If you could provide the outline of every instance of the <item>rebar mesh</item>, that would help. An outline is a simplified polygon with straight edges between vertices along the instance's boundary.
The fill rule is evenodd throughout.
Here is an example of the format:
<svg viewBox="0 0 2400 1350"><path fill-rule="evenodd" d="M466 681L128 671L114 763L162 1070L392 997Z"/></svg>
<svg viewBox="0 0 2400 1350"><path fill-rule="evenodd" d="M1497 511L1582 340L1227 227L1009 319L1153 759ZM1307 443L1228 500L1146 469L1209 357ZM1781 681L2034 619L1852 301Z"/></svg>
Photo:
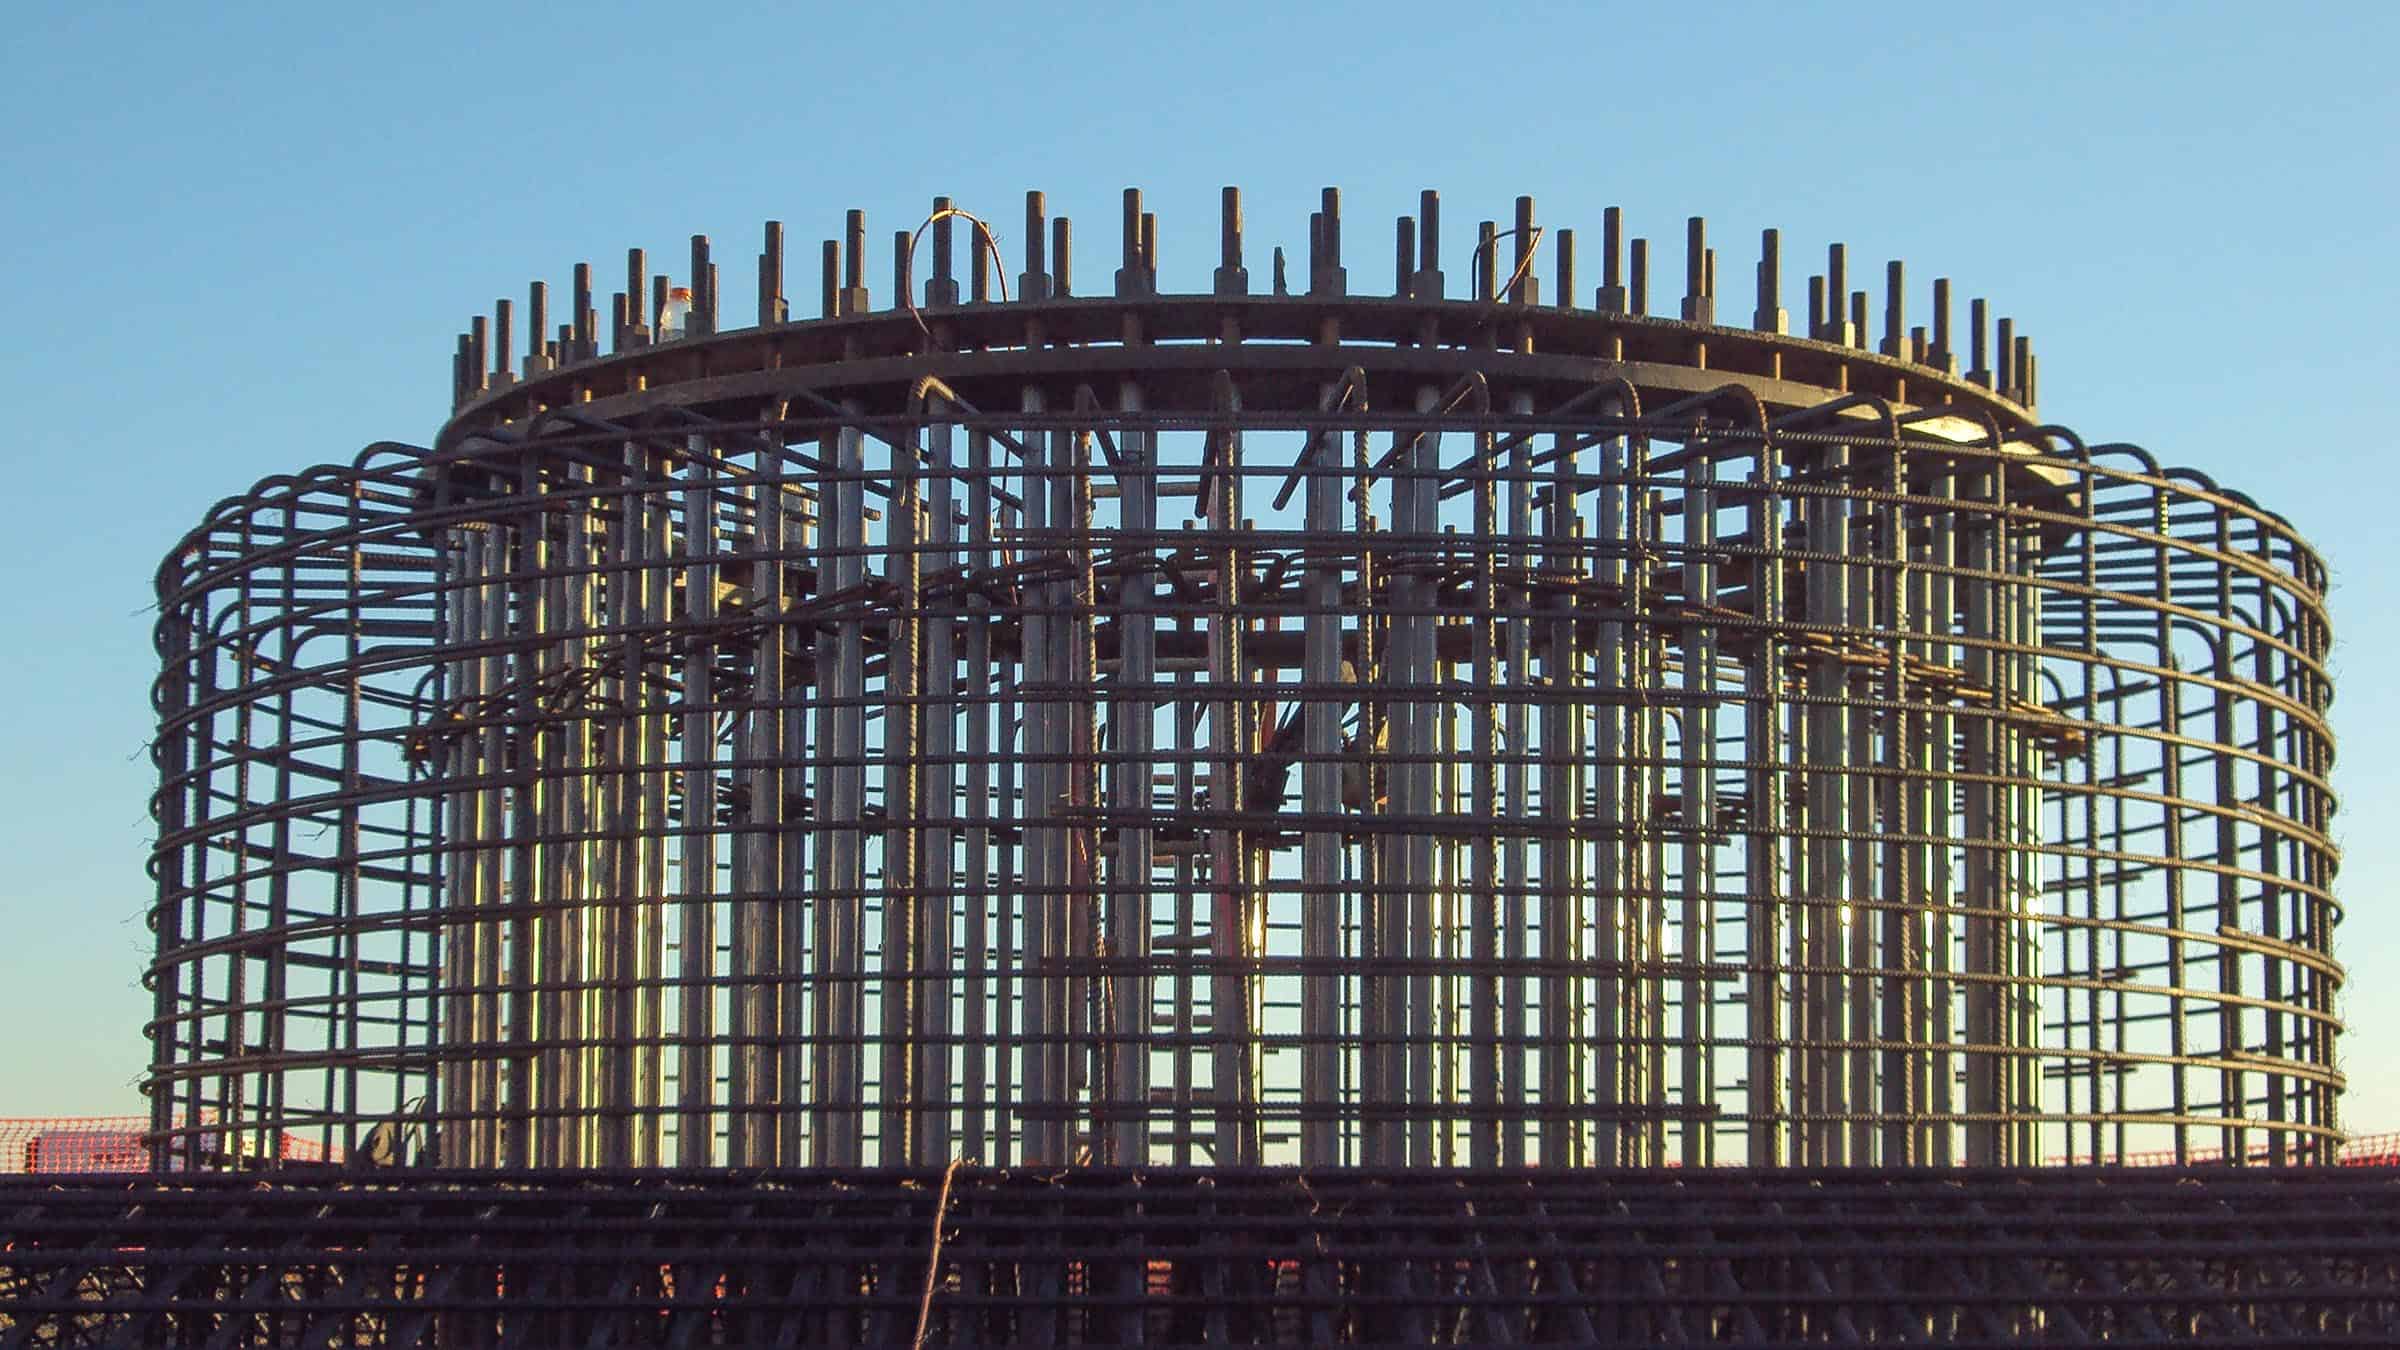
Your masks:
<svg viewBox="0 0 2400 1350"><path fill-rule="evenodd" d="M718 335L711 284L688 337L585 361L573 326L516 381L462 373L464 407L432 451L388 445L224 503L162 570L156 1110L245 1129L456 1166L1438 1165L1991 1164L2162 1151L2306 1161L2338 1143L2323 565L2277 516L2129 446L2092 447L1946 370L1817 341L1533 304L1521 279L1456 302L1411 280L1404 224L1400 297L1162 297L1133 243L1114 298L1062 300L1064 266L1014 301L958 303L944 248L923 310L872 312L828 286L829 319L786 325L762 270L762 328Z"/></svg>
<svg viewBox="0 0 2400 1350"><path fill-rule="evenodd" d="M1448 1173L1090 1170L960 1172L946 1196L935 1173L420 1174L402 1185L315 1176L0 1180L0 1342L37 1346L226 1344L683 1346L1400 1345L2019 1345L2388 1346L2400 1319L2400 1174L2353 1169Z"/></svg>

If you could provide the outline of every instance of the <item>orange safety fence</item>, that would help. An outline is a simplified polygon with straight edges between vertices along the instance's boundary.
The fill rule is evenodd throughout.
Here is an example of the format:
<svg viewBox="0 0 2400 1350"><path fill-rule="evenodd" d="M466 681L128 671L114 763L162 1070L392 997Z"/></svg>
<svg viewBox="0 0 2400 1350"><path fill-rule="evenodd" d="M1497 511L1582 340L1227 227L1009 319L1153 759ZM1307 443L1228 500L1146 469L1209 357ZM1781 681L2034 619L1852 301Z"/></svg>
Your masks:
<svg viewBox="0 0 2400 1350"><path fill-rule="evenodd" d="M2343 1166L2400 1166L2400 1131L2353 1136L2346 1140L2336 1160Z"/></svg>
<svg viewBox="0 0 2400 1350"><path fill-rule="evenodd" d="M2336 1166L2400 1166L2400 1131L2349 1136L2341 1145L2335 1159ZM2094 1157L2087 1155L2045 1157L2045 1165L2118 1165L2140 1167L2177 1165L2178 1159L2174 1149L2163 1149ZM2182 1160L2189 1165L2215 1165L2227 1161L2223 1150L2214 1148L2190 1149ZM2271 1154L2266 1149L2253 1147L2248 1154L2250 1162L2261 1164L2271 1162Z"/></svg>
<svg viewBox="0 0 2400 1350"><path fill-rule="evenodd" d="M77 1117L0 1117L0 1174L88 1172L142 1172L150 1169L150 1152L144 1140L151 1123L145 1115ZM2336 1155L2339 1166L2400 1166L2400 1131L2350 1136ZM2079 1165L2172 1166L2178 1162L2173 1150L2155 1150L2094 1159L2083 1155L2046 1157L2045 1165ZM341 1161L342 1149L327 1150L321 1143L286 1133L279 1139L278 1158L304 1162ZM226 1144L205 1151L223 1155L246 1155L254 1150L252 1130L229 1131ZM2225 1161L2221 1149L2196 1149L2186 1155L2188 1164L2211 1165ZM2252 1161L2263 1163L2270 1159L2263 1150L2252 1150ZM214 1112L203 1115L203 1125L213 1122Z"/></svg>
<svg viewBox="0 0 2400 1350"><path fill-rule="evenodd" d="M153 1161L145 1138L151 1127L150 1117L142 1115L72 1117L0 1117L0 1175L32 1173L124 1173L149 1171ZM306 1162L339 1161L341 1150L329 1151L318 1142L286 1133L276 1143L277 1158ZM223 1139L210 1141L203 1151L222 1156L239 1156L256 1152L255 1130L225 1130ZM203 1129L215 1121L214 1111L202 1114Z"/></svg>

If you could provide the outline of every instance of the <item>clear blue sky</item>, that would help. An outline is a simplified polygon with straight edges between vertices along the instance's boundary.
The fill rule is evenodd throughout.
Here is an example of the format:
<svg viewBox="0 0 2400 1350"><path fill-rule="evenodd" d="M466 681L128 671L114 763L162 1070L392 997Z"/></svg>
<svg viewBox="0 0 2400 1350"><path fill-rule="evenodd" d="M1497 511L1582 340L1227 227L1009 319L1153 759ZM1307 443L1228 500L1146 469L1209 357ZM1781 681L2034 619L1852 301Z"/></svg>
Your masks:
<svg viewBox="0 0 2400 1350"><path fill-rule="evenodd" d="M691 232L711 233L728 260L728 320L748 318L744 267L763 218L791 223L795 298L813 305L813 244L858 205L879 237L918 221L936 192L1009 223L1030 186L1085 223L1086 250L1113 243L1119 189L1149 191L1170 286L1205 288L1218 186L1242 184L1256 253L1278 240L1302 258L1313 192L1339 184L1370 259L1420 187L1443 189L1455 240L1532 192L1546 221L1595 233L1606 204L1663 241L1700 212L1736 261L1724 290L1738 294L1757 227L1784 229L1789 309L1826 241L1845 239L1874 278L1890 256L1997 301L2038 339L2045 413L2096 440L2132 440L2264 499L2311 535L2334 567L2340 736L2351 1124L2400 1128L2400 908L2400 735L2386 673L2400 667L2400 536L2390 483L2400 317L2397 4L1435 6L1392 0L1360 5L859 5L529 6L30 6L10 21L0 102L0 313L0 394L11 414L0 699L0 1114L134 1110L142 1061L150 572L207 505L269 473L348 456L370 439L426 440L445 412L450 341L469 313L586 258L613 278L629 244L675 260ZM1682 251L1662 243L1662 287Z"/></svg>

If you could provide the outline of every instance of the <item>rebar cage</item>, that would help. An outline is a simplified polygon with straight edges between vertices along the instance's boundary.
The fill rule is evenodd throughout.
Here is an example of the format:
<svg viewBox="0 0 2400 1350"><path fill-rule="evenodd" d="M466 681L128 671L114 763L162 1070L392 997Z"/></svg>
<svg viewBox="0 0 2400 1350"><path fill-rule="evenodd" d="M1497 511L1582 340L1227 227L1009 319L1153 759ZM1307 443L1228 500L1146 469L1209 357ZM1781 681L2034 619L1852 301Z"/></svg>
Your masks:
<svg viewBox="0 0 2400 1350"><path fill-rule="evenodd" d="M1307 290L1249 293L1233 194L1213 293L1161 295L1154 223L1128 194L1124 262L1107 297L1072 294L1064 228L1032 200L1016 297L991 298L989 231L938 201L921 301L898 235L893 308L868 303L860 217L826 254L824 317L786 317L777 226L760 258L760 326L720 330L716 270L696 238L688 319L635 255L608 356L580 269L574 319L517 365L507 310L460 342L456 414L430 450L389 443L222 503L162 568L153 1112L161 1165L270 1164L284 1140L452 1167L1107 1165L1984 1165L2213 1149L2232 1159L2327 1160L2339 1139L2323 564L2284 521L2201 475L2037 422L2023 338L1987 368L1981 301L1962 379L1940 283L1933 336L1904 328L1894 263L1882 352L1864 349L1865 295L1842 317L1839 249L1804 338L1783 333L1768 232L1754 328L1715 325L1714 256L1694 220L1682 320L1649 316L1640 241L1628 276L1611 211L1597 305L1576 307L1571 237L1554 241L1561 305L1540 304L1530 200L1519 200L1513 275L1484 224L1470 299L1444 297L1434 199L1399 226L1393 296L1349 295L1334 196L1313 221ZM971 296L952 277L952 222L975 224Z"/></svg>

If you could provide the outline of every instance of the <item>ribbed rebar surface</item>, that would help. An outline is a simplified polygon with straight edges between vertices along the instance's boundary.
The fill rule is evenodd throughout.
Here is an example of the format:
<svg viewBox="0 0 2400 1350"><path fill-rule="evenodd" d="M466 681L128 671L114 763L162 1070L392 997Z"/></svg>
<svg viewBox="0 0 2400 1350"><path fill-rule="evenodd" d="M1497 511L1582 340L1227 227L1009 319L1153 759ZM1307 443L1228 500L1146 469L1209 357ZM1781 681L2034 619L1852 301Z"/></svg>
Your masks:
<svg viewBox="0 0 2400 1350"><path fill-rule="evenodd" d="M674 341L635 327L599 357L589 309L523 364L462 346L459 413L430 451L388 445L223 503L161 571L156 1125L182 1165L287 1156L286 1136L449 1166L1104 1164L1325 1165L1990 1164L2205 1148L2274 1162L2326 1157L2337 1137L2324 567L2282 520L2200 476L2033 421L2028 362L1997 389L1921 339L1867 354L1845 324L1811 338L1711 326L1712 253L1679 320L1534 302L1529 202L1507 285L1487 228L1475 299L1443 299L1430 220L1402 226L1395 296L1347 296L1330 199L1305 294L1248 295L1233 206L1215 295L1161 296L1137 203L1112 296L1062 298L1064 258L1033 252L1015 298L958 300L943 219L921 307L873 310L852 251L820 321L784 323L775 229L757 329L719 332L712 277Z"/></svg>

